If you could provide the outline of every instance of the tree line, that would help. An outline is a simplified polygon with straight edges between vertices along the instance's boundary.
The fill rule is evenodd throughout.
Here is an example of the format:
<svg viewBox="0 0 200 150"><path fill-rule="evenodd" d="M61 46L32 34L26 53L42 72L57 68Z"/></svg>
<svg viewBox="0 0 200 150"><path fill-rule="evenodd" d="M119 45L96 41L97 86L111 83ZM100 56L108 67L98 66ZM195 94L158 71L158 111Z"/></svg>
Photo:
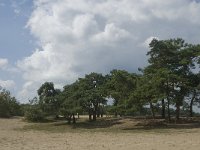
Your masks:
<svg viewBox="0 0 200 150"><path fill-rule="evenodd" d="M153 119L154 117L159 116L170 121L173 115L178 121L181 115L192 117L194 114L193 105L200 106L200 76L199 72L200 58L200 44L188 44L183 39L177 38L178 39L161 40L153 39L149 45L150 49L147 54L148 60L148 66L139 69L140 73L133 73L123 70L113 70L108 74L104 75L100 73L91 73L82 78L80 78L71 84L64 86L63 90L55 89L53 82L44 82L38 90L38 98L34 98L30 103L25 115L29 120L36 121L40 120L49 115L59 118L59 116L64 116L70 122L76 123L75 115L80 114L87 114L90 121L95 121L97 117L101 117L106 114L111 114L116 116L131 115L137 116L140 115L151 115ZM112 100L114 104L108 105L107 103Z"/></svg>

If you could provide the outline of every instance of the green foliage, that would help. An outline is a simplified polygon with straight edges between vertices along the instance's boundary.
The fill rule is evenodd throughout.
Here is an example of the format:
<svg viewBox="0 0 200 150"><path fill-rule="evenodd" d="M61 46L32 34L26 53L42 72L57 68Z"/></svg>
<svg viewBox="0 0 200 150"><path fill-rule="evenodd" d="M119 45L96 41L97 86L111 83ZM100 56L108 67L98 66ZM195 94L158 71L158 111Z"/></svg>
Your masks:
<svg viewBox="0 0 200 150"><path fill-rule="evenodd" d="M61 106L59 110L60 114L66 117L67 118L68 118L72 115L76 114L77 113L81 113L82 111L80 104L80 96L78 88L78 83L76 82L72 84L71 85L67 85L65 86L63 91L62 92L61 94L60 92L59 98L61 102L61 103L60 107Z"/></svg>
<svg viewBox="0 0 200 150"><path fill-rule="evenodd" d="M89 113L89 115L93 114L93 120L96 120L96 115L99 116L101 112L102 115L103 109L103 105L105 105L107 101L106 98L106 94L105 89L104 87L106 82L106 78L101 74L96 73L92 73L90 74L85 76L85 78L80 78L78 81L79 88L78 90L80 94L80 104L83 109Z"/></svg>
<svg viewBox="0 0 200 150"><path fill-rule="evenodd" d="M165 109L167 108L169 120L172 111L176 113L177 120L179 117L181 105L182 106L186 107L185 99L187 98L191 99L190 104L187 103L187 107L192 113L192 105L199 103L200 89L200 78L199 73L194 72L195 67L200 63L200 45L187 44L183 39L177 38L179 39L159 40L153 39L149 46L150 46L150 50L147 54L149 58L149 65L142 70L140 68L141 74L130 73L123 70L112 70L108 75L104 75L97 73L91 73L71 84L65 86L63 91L54 88L54 84L51 82L45 82L38 90L39 102L30 107L30 112L29 116L33 118L38 116L42 118L44 113L51 115L61 115L71 120L72 116L75 122L74 115L78 113L88 112L90 120L92 115L94 121L98 116L106 111L110 114L121 115L135 115L151 113L154 118L157 113L162 114L162 117L165 118ZM114 106L106 106L107 98L114 98ZM169 107L173 105L176 109L176 111ZM7 109L1 109L6 114ZM5 105L3 100L0 105Z"/></svg>
<svg viewBox="0 0 200 150"><path fill-rule="evenodd" d="M45 115L43 111L37 106L29 106L29 108L26 108L25 115L26 120L33 122L40 122L44 120L45 119Z"/></svg>
<svg viewBox="0 0 200 150"><path fill-rule="evenodd" d="M144 69L144 74L150 76L149 80L150 79L153 80L154 85L158 84L157 85L156 87L160 94L157 95L157 100L162 99L167 99L168 105L168 112L170 111L169 106L171 104L175 104L176 110L176 114L177 120L179 117L180 111L180 107L181 105L182 107L185 96L188 94L189 90L191 74L193 74L192 69L196 68L195 67L195 61L197 58L199 54L200 50L199 46L186 43L183 39L177 38L179 39L161 40L159 41L155 39L150 43L150 51L146 54L150 56L149 61L150 65ZM167 115L170 117L170 114Z"/></svg>
<svg viewBox="0 0 200 150"><path fill-rule="evenodd" d="M54 88L54 84L51 82L45 82L38 90L39 101L39 105L43 112L44 112L50 115L57 115L59 110L60 104L60 102L58 96L61 92L60 90Z"/></svg>
<svg viewBox="0 0 200 150"><path fill-rule="evenodd" d="M139 75L134 74L123 70L112 70L109 75L106 76L107 80L107 82L105 88L107 92L106 93L108 97L112 97L114 100L115 111L115 115L119 114L124 115L126 114L126 110L128 109L129 105L129 98L132 93L133 93L137 86L137 83Z"/></svg>
<svg viewBox="0 0 200 150"><path fill-rule="evenodd" d="M10 95L10 92L4 89L3 88L0 92L0 117L6 117L17 116L22 115L22 113L20 105L16 100L15 98Z"/></svg>
<svg viewBox="0 0 200 150"><path fill-rule="evenodd" d="M38 100L35 96L33 99L29 101L29 104L24 105L24 107L23 108L25 113L24 114L26 120L33 122L40 122L45 120L45 111L44 113L39 104L39 102Z"/></svg>

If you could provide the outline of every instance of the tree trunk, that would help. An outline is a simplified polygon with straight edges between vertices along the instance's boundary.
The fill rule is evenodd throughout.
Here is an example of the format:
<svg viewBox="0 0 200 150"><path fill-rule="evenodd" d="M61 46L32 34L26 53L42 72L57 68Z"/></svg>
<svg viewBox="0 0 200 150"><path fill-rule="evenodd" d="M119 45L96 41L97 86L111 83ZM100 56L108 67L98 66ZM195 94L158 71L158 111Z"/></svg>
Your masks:
<svg viewBox="0 0 200 150"><path fill-rule="evenodd" d="M190 117L193 117L193 106L194 100L196 96L196 91L194 89L194 93L190 103Z"/></svg>
<svg viewBox="0 0 200 150"><path fill-rule="evenodd" d="M167 93L166 91L167 97L167 105L168 115L168 119L169 123L171 120L170 107L170 105L169 92L170 94L169 89L169 82L168 80L167 82ZM167 79L169 80L169 78Z"/></svg>
<svg viewBox="0 0 200 150"><path fill-rule="evenodd" d="M190 103L190 117L193 117L193 103L194 99L192 99Z"/></svg>
<svg viewBox="0 0 200 150"><path fill-rule="evenodd" d="M68 118L68 123L71 124L71 121L72 115L69 115Z"/></svg>
<svg viewBox="0 0 200 150"><path fill-rule="evenodd" d="M167 100L167 104L168 116L168 120L170 123L171 119L170 108L170 101L168 97Z"/></svg>
<svg viewBox="0 0 200 150"><path fill-rule="evenodd" d="M165 119L165 102L163 98L162 101L162 118Z"/></svg>
<svg viewBox="0 0 200 150"><path fill-rule="evenodd" d="M80 117L78 112L77 115L78 120Z"/></svg>
<svg viewBox="0 0 200 150"><path fill-rule="evenodd" d="M180 118L180 105L179 100L176 104L176 120L179 120Z"/></svg>
<svg viewBox="0 0 200 150"><path fill-rule="evenodd" d="M96 119L98 111L98 104L96 105L94 105L93 116L93 121L96 121Z"/></svg>
<svg viewBox="0 0 200 150"><path fill-rule="evenodd" d="M100 115L100 106L97 106L97 116L99 119Z"/></svg>
<svg viewBox="0 0 200 150"><path fill-rule="evenodd" d="M92 121L92 114L89 114L89 121Z"/></svg>
<svg viewBox="0 0 200 150"><path fill-rule="evenodd" d="M76 122L75 114L74 113L72 114L73 120L73 124L77 123Z"/></svg>
<svg viewBox="0 0 200 150"><path fill-rule="evenodd" d="M114 115L115 115L116 118L118 116L118 112L116 110Z"/></svg>
<svg viewBox="0 0 200 150"><path fill-rule="evenodd" d="M104 105L101 106L101 112L100 110L101 115L101 119L103 117L104 109Z"/></svg>
<svg viewBox="0 0 200 150"><path fill-rule="evenodd" d="M94 110L93 113L93 121L96 121L96 110Z"/></svg>
<svg viewBox="0 0 200 150"><path fill-rule="evenodd" d="M101 119L103 116L103 107L101 107L101 112L100 110Z"/></svg>
<svg viewBox="0 0 200 150"><path fill-rule="evenodd" d="M152 102L150 100L149 104L150 102L150 107L153 119L155 119L155 114Z"/></svg>
<svg viewBox="0 0 200 150"><path fill-rule="evenodd" d="M89 109L89 121L92 121L92 116L91 109Z"/></svg>
<svg viewBox="0 0 200 150"><path fill-rule="evenodd" d="M55 116L55 120L59 119L59 115L56 114Z"/></svg>

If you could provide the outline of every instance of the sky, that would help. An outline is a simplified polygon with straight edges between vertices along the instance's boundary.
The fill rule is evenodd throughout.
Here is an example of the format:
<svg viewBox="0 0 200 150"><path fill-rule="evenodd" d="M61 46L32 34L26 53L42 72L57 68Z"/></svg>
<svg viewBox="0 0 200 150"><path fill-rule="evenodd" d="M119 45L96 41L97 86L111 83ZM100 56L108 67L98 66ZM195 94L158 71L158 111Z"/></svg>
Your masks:
<svg viewBox="0 0 200 150"><path fill-rule="evenodd" d="M114 69L123 69L132 72L137 72L139 67L144 67L147 63L147 58L146 54L149 49L148 45L154 37L161 40L178 37L183 38L186 42L195 44L200 43L200 4L199 0L169 0L165 1L157 0L60 0L0 0L0 86L9 90L20 102L25 103L30 99L37 95L37 90L45 81L54 82L56 88L61 88L65 85L73 82L80 77L91 72L96 72L105 74Z"/></svg>

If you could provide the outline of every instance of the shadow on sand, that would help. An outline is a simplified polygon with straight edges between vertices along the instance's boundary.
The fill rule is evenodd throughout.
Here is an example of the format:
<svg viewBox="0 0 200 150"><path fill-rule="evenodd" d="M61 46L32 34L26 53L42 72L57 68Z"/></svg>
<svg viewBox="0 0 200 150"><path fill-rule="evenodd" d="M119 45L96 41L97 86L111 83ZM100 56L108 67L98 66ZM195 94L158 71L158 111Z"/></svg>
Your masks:
<svg viewBox="0 0 200 150"><path fill-rule="evenodd" d="M126 127L121 130L151 130L168 129L178 129L176 130L183 129L187 129L200 128L200 118L182 118L178 121L177 122L175 118L171 118L173 119L169 122L167 120L163 119L146 119L144 120L140 119L140 121L133 126L131 127Z"/></svg>
<svg viewBox="0 0 200 150"><path fill-rule="evenodd" d="M93 120L92 122L85 120L77 120L77 123L68 125L72 127L70 128L77 129L97 129L97 128L101 129L105 128L103 129L109 128L107 129L112 129L113 126L115 126L115 129L122 130L122 131L137 130L147 130L166 129L185 129L200 128L200 118L194 119L182 118L178 121L177 121L174 119L172 119L170 123L167 120L163 119L153 119L147 118L149 119L140 118L126 117L122 117L120 118L102 118L96 119L98 120L94 122ZM63 122L58 122L54 123L54 126L62 126L67 124L67 122L65 121L61 121Z"/></svg>
<svg viewBox="0 0 200 150"><path fill-rule="evenodd" d="M66 122L58 122L53 125L58 126L67 125L65 124L71 125L71 127L75 129L75 128L82 129L90 129L103 128L107 128L111 127L115 125L119 125L123 123L119 121L123 119L121 118L101 118L99 119L95 120L97 121L93 121L81 120L82 119L78 120L75 124L69 124Z"/></svg>

